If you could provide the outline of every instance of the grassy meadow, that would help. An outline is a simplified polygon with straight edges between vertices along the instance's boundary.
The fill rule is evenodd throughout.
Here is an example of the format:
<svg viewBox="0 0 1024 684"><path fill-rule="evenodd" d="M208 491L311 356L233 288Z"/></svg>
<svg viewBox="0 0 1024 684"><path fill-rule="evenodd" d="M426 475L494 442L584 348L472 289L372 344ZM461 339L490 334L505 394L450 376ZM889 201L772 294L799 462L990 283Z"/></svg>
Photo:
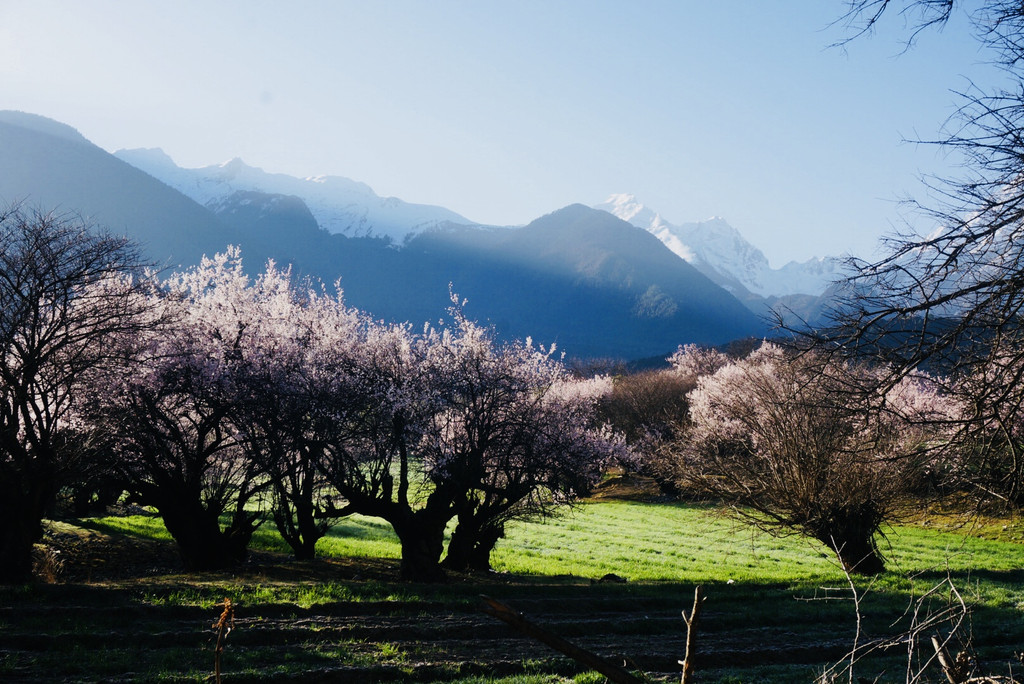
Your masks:
<svg viewBox="0 0 1024 684"><path fill-rule="evenodd" d="M253 562L235 572L185 576L170 560L149 569L143 562L138 576L56 578L56 583L0 590L4 598L0 621L0 681L206 681L212 671L211 624L225 595L237 605L236 626L224 655L224 681L309 681L586 682L602 680L542 645L518 635L478 610L479 594L502 599L568 639L657 681L676 681L686 641L680 610L689 609L695 585L704 585L707 597L697 642L697 682L809 682L843 659L855 642L862 646L934 623L927 634L948 635L958 592L971 611L950 650L970 652L984 670L1005 674L1024 641L1024 528L1009 520L991 520L980 526L953 515L936 515L887 529L882 544L890 569L878 578L855 580L861 624L849 580L823 547L799 537L772 538L723 516L707 505L606 500L584 503L561 518L512 525L493 555L494 574L456 576L438 587L397 582L398 541L380 520L354 517L341 521L317 547L321 560L294 563L270 524L256 532ZM171 543L158 517L135 514L53 523L50 536L135 545L129 559L158 551L173 560ZM930 681L942 680L925 649L909 654L905 640L856 662L856 675L872 681L906 681L908 670L924 669ZM597 581L612 573L626 582Z"/></svg>

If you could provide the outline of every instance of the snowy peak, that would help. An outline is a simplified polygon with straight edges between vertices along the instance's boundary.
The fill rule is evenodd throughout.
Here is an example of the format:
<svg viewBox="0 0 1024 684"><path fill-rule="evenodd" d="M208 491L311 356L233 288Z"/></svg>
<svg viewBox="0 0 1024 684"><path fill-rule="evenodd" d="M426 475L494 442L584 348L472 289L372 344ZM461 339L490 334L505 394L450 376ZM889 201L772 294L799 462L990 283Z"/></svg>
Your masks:
<svg viewBox="0 0 1024 684"><path fill-rule="evenodd" d="M661 217L641 203L637 199L634 194L613 194L604 202L595 206L594 208L606 211L623 220L645 229L654 224L661 222Z"/></svg>
<svg viewBox="0 0 1024 684"><path fill-rule="evenodd" d="M124 161L137 168L141 166L166 169L177 168L171 157L164 152L161 148L138 148L134 149L122 149L115 154Z"/></svg>
<svg viewBox="0 0 1024 684"><path fill-rule="evenodd" d="M385 237L399 245L417 233L444 223L473 224L468 219L442 207L408 203L393 197L380 197L366 184L337 176L312 176L303 178L267 172L235 158L218 165L189 169L179 167L160 149L117 150L115 156L149 174L201 204L214 210L225 205L225 200L238 192L257 192L298 197L306 204L320 228L331 233L339 233L351 237Z"/></svg>
<svg viewBox="0 0 1024 684"><path fill-rule="evenodd" d="M248 170L258 171L260 170L247 166L240 157L235 157L219 165L218 169L222 178L226 180L234 179Z"/></svg>
<svg viewBox="0 0 1024 684"><path fill-rule="evenodd" d="M737 295L741 295L744 290L763 297L799 294L820 295L838 276L839 263L833 258L813 258L804 263L790 262L780 269L773 269L763 253L744 238L741 233L719 216L704 221L674 225L638 201L635 196L627 194L614 194L602 203L595 206L654 234L671 250L716 282Z"/></svg>

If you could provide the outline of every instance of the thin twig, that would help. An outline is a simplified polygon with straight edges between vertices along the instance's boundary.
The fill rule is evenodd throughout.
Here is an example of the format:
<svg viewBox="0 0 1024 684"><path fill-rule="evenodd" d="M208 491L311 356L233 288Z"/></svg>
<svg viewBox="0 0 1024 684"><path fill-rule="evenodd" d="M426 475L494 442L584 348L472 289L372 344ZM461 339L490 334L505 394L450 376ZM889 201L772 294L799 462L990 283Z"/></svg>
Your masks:
<svg viewBox="0 0 1024 684"><path fill-rule="evenodd" d="M222 603L216 606L224 608L218 621L211 627L217 630L217 640L215 652L215 680L216 684L221 684L221 657L224 647L224 640L233 628L234 612L234 608L230 599L225 597Z"/></svg>
<svg viewBox="0 0 1024 684"><path fill-rule="evenodd" d="M695 589L693 608L687 617L686 610L682 611L682 616L687 628L687 635L684 659L678 663L682 666L681 684L690 684L694 663L695 643L698 617L705 598L702 588L699 584Z"/></svg>

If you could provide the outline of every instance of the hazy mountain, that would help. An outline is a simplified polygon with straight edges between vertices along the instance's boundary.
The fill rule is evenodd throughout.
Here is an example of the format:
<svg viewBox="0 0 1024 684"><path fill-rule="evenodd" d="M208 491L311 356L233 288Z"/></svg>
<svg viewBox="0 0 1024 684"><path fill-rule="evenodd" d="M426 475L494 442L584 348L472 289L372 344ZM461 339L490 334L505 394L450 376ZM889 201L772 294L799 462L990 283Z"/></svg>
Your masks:
<svg viewBox="0 0 1024 684"><path fill-rule="evenodd" d="M88 142L71 128L36 116L0 112L0 203L21 200L40 207L79 212L96 223L140 240L153 261L186 266L231 244L241 244L247 267L257 271L268 257L293 266L297 273L341 284L347 302L380 318L418 323L442 318L449 304L449 285L468 302L467 314L491 325L504 337L531 337L539 344L555 343L570 356L630 359L666 355L682 342L723 343L738 338L763 335L766 327L735 298L677 256L651 234L605 212L574 204L518 228L491 228L440 221L410 225L400 250L388 238L352 237L324 230L312 207L297 194L238 188L205 197L205 206Z"/></svg>
<svg viewBox="0 0 1024 684"><path fill-rule="evenodd" d="M220 221L208 210L147 174L116 158L88 141L72 128L45 118L19 112L0 111L0 205L20 202L26 207L75 214L114 233L130 235L141 243L154 260L170 265L195 263L202 254L224 249L224 245L240 242L240 234Z"/></svg>
<svg viewBox="0 0 1024 684"><path fill-rule="evenodd" d="M721 218L713 218L706 221L674 225L663 219L659 214L640 203L633 195L617 194L595 207L606 211L654 234L670 249L717 283L756 308L760 305L756 298L774 298L792 295L821 295L839 275L840 261L831 257L813 258L803 262L791 261L779 269L772 268L763 253L751 244L734 228Z"/></svg>
<svg viewBox="0 0 1024 684"><path fill-rule="evenodd" d="M192 169L180 168L160 149L117 150L116 156L169 185L202 205L215 208L240 191L296 196L302 199L320 227L329 232L354 237L385 237L399 243L425 229L449 222L467 224L472 222L443 207L407 203L393 197L379 197L369 186L344 177L322 176L299 178L282 174L273 174L245 164L241 159L235 158L223 164Z"/></svg>
<svg viewBox="0 0 1024 684"><path fill-rule="evenodd" d="M684 339L701 343L721 343L743 337L764 335L767 327L739 301L668 250L652 235L606 213L574 204L515 229L485 230L458 227L422 233L401 250L401 255L430 254L436 262L452 260L450 272L455 289L463 295L469 287L471 312L520 337L528 335L539 341L555 341L571 354L633 358L649 356L674 348Z"/></svg>
<svg viewBox="0 0 1024 684"><path fill-rule="evenodd" d="M121 150L114 155L143 170L219 214L238 200L238 192L296 196L305 203L318 226L331 233L338 233L351 237L389 237L397 247L422 231L444 224L472 224L468 219L441 207L406 203L396 198L380 198L367 185L342 177L322 176L298 178L282 174L272 174L247 165L237 158L223 164L193 169L180 168L160 148ZM764 298L822 294L836 275L836 261L828 258L789 263L779 269L771 268L763 253L744 239L737 230L720 218L696 223L670 224L630 195L614 195L597 207L652 233L674 252L759 313L765 310Z"/></svg>

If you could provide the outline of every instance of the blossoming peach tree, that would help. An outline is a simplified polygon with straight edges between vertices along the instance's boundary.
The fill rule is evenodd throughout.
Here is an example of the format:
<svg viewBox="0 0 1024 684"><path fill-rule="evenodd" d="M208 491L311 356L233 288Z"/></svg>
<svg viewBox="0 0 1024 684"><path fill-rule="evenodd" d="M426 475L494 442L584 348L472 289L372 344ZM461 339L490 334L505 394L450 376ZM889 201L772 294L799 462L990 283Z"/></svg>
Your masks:
<svg viewBox="0 0 1024 684"><path fill-rule="evenodd" d="M230 250L161 282L149 305L161 312L162 324L122 341L133 362L93 375L89 416L104 429L114 460L135 499L158 510L190 569L225 567L242 559L256 525L267 512L297 556L308 558L334 519L354 512L389 521L402 545L402 576L413 579L441 580L446 525L458 518L445 565L459 570L488 567L490 553L509 520L547 514L587 492L621 445L595 422L596 401L610 384L606 380L574 381L554 354L523 341L501 342L493 332L465 318L456 299L448 322L415 330L409 324L383 323L345 305L342 294L311 283L299 283L272 263L255 278L245 274L238 250Z"/></svg>
<svg viewBox="0 0 1024 684"><path fill-rule="evenodd" d="M872 370L810 353L792 357L776 345L765 343L745 358L726 364L711 375L704 375L690 395L691 426L679 444L682 476L689 488L726 502L734 513L774 533L797 532L819 541L835 552L846 571L874 575L885 567L874 538L884 522L893 520L933 460L944 439L937 427L943 416L953 416L957 405L946 400L937 385L922 377L906 380L881 394L875 393Z"/></svg>

